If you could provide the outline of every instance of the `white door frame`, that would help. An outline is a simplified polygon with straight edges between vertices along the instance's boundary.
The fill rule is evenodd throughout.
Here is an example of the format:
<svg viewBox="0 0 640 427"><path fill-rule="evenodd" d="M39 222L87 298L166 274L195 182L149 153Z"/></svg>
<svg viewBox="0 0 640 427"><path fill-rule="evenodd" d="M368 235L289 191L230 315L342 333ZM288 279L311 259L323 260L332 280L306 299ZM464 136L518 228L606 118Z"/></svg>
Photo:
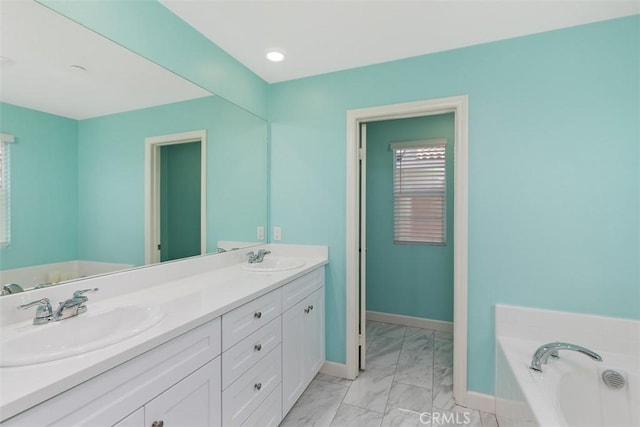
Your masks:
<svg viewBox="0 0 640 427"><path fill-rule="evenodd" d="M359 213L360 222L359 227L360 240L359 245L359 303L362 304L366 303L366 247L367 249L366 236L366 171L367 131L366 122L359 124L359 138L360 152L358 157L360 161L359 164L360 169L359 182L360 198L359 207L365 206ZM360 350L359 355L359 365L360 369L366 369L366 355L367 351L366 340L366 304L363 308L360 304L359 311L360 336L358 337Z"/></svg>
<svg viewBox="0 0 640 427"><path fill-rule="evenodd" d="M193 131L145 138L145 264L150 264L160 262L160 251L157 247L160 236L160 150L162 146L196 142L200 141L201 149L201 213L200 217L201 241L201 254L206 254L206 171L206 130Z"/></svg>
<svg viewBox="0 0 640 427"><path fill-rule="evenodd" d="M358 323L360 314L358 297L359 293L359 202L360 198L359 179L360 172L359 155L359 142L360 124L368 122L433 115L453 112L455 116L454 173L454 363L453 371L454 375L453 394L455 401L462 406L468 402L467 381L467 281L468 263L467 259L468 239L468 95L451 97L359 109L347 110L347 174L346 203L347 207L346 272L346 373L348 378L353 379L358 376Z"/></svg>

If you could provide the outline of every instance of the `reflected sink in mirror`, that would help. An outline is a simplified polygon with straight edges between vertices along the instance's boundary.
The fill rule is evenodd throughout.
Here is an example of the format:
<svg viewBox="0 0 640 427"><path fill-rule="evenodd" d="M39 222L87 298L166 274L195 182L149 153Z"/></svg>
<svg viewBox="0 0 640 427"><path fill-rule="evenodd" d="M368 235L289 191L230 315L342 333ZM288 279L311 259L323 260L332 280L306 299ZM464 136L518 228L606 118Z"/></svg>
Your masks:
<svg viewBox="0 0 640 427"><path fill-rule="evenodd" d="M242 264L242 268L248 271L259 272L277 272L290 270L302 267L305 263L304 261L296 258L287 258L273 257L271 258L267 255L262 262L256 263L246 263Z"/></svg>
<svg viewBox="0 0 640 427"><path fill-rule="evenodd" d="M39 326L33 325L31 321L23 322L3 328L0 344L0 367L8 367L29 365L61 359L106 347L128 339L149 329L161 321L166 313L158 307L150 307L131 305L111 306L89 305L87 313L68 319Z"/></svg>

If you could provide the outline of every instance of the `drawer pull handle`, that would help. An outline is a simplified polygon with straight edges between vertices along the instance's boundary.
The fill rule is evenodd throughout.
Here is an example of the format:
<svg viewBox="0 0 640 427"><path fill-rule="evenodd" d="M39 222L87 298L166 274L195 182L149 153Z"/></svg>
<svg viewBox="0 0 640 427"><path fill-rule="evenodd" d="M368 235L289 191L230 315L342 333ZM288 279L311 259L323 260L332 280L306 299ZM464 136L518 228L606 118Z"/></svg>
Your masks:
<svg viewBox="0 0 640 427"><path fill-rule="evenodd" d="M257 351L261 351L262 347L262 345L261 344L257 344L254 346L254 350Z"/></svg>
<svg viewBox="0 0 640 427"><path fill-rule="evenodd" d="M304 311L307 315L310 311L310 308L308 307L304 309Z"/></svg>
<svg viewBox="0 0 640 427"><path fill-rule="evenodd" d="M254 318L260 319L262 317L262 313L260 312L255 312L254 314Z"/></svg>
<svg viewBox="0 0 640 427"><path fill-rule="evenodd" d="M262 384L261 383L257 383L254 385L254 389L257 391L258 391L262 388Z"/></svg>
<svg viewBox="0 0 640 427"><path fill-rule="evenodd" d="M310 310L313 310L314 308L313 304L312 306L311 304L309 307Z"/></svg>
<svg viewBox="0 0 640 427"><path fill-rule="evenodd" d="M164 426L164 422L161 420L157 421L154 421L151 426L152 427L162 427Z"/></svg>

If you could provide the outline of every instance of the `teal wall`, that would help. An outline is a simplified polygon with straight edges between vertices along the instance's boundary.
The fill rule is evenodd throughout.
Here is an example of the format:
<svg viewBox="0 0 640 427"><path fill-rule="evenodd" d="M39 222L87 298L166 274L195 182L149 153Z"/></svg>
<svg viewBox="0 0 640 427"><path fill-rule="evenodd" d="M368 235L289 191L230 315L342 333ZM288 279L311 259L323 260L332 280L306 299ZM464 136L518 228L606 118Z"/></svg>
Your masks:
<svg viewBox="0 0 640 427"><path fill-rule="evenodd" d="M266 183L267 129L266 122L216 96L188 101L84 120L79 123L79 253L84 259L140 265L144 264L144 202L145 180L144 176L145 138L149 137L203 129L207 130L207 251L215 250L218 240L256 241L256 226L266 224Z"/></svg>
<svg viewBox="0 0 640 427"><path fill-rule="evenodd" d="M329 245L330 262L326 272L326 300L327 360L345 362L346 110L465 94L469 96L469 188L468 355L468 389L493 394L494 342L494 304L502 303L640 319L639 231L640 16L624 18L271 85L269 103L271 134L271 222L283 229L283 243Z"/></svg>
<svg viewBox="0 0 640 427"><path fill-rule="evenodd" d="M0 269L11 269L36 264L59 262L76 259L77 232L76 228L77 216L77 121L4 103L0 103L0 132L15 135L15 143L10 145L11 241L8 246L0 249Z"/></svg>
<svg viewBox="0 0 640 427"><path fill-rule="evenodd" d="M201 254L201 143L197 142L161 146L160 188L161 232L161 261L174 260Z"/></svg>
<svg viewBox="0 0 640 427"><path fill-rule="evenodd" d="M155 0L117 1L92 0L76 1L45 0L36 1L67 17L91 29L138 54L170 70L200 86L234 103L263 118L267 117L267 102L268 84L226 52L214 44Z"/></svg>
<svg viewBox="0 0 640 427"><path fill-rule="evenodd" d="M366 310L446 321L453 321L453 184L454 114L450 113L432 116L367 123L366 188L366 238L367 246L366 283ZM446 225L446 245L408 244L394 244L393 187L394 155L389 146L391 142L429 139L434 138L447 138L446 159Z"/></svg>

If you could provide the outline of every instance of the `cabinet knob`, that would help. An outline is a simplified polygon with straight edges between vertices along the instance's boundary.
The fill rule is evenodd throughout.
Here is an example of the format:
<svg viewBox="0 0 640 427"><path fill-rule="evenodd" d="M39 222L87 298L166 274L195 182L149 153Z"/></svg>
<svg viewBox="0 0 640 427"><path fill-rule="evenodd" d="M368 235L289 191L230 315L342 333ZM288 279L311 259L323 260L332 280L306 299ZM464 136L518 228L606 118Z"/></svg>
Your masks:
<svg viewBox="0 0 640 427"><path fill-rule="evenodd" d="M262 384L261 383L257 383L254 385L254 389L258 391L262 388Z"/></svg>
<svg viewBox="0 0 640 427"><path fill-rule="evenodd" d="M157 421L154 421L151 426L152 427L162 427L164 426L164 422L161 420Z"/></svg>
<svg viewBox="0 0 640 427"><path fill-rule="evenodd" d="M304 310L304 311L307 315L310 311L310 308L308 307L307 306Z"/></svg>
<svg viewBox="0 0 640 427"><path fill-rule="evenodd" d="M260 319L262 317L262 313L260 312L255 312L254 315L255 318Z"/></svg>
<svg viewBox="0 0 640 427"><path fill-rule="evenodd" d="M261 351L262 347L262 345L261 344L257 344L254 346L254 350L257 351Z"/></svg>
<svg viewBox="0 0 640 427"><path fill-rule="evenodd" d="M311 304L309 307L310 310L313 310L314 308L313 304L312 306Z"/></svg>

